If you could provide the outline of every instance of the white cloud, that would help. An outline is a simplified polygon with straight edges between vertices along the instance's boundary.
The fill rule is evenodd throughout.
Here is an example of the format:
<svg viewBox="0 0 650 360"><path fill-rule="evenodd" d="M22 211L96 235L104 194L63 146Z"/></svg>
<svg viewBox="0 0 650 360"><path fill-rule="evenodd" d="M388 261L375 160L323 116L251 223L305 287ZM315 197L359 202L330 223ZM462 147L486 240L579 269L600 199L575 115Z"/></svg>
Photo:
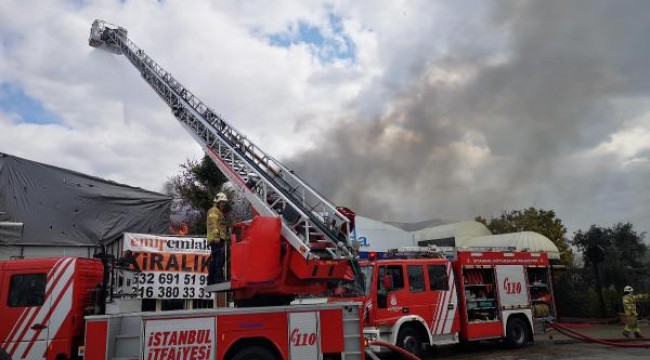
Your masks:
<svg viewBox="0 0 650 360"><path fill-rule="evenodd" d="M610 139L596 148L595 151L598 153L613 154L618 156L624 161L633 161L638 160L637 155L642 152L650 150L650 128L643 126L636 126L631 128L625 128L611 135Z"/></svg>
<svg viewBox="0 0 650 360"><path fill-rule="evenodd" d="M440 101L434 91L469 91L475 82L508 89L498 76L505 67L536 57L527 52L524 60L515 58L523 49L512 47L513 38L536 33L511 34L512 18L495 25L492 3L463 0L450 2L373 0L357 1L168 0L90 1L54 0L4 0L0 5L0 82L13 84L62 119L60 124L37 125L22 122L19 114L0 113L0 151L158 191L167 177L178 171L178 165L188 157L201 157L200 149L178 125L168 109L125 58L89 48L87 41L92 21L98 17L128 28L131 39L218 113L274 157L283 158L320 146L318 141L327 130L342 123L353 126L388 117L407 102ZM628 191L617 192L619 163L606 165L603 159L617 159L631 171L647 166L649 126L647 120L629 121L604 134L593 131L606 140L598 146L557 151L557 160L531 170L516 159L520 152L536 153L535 145L552 147L557 143L541 141L563 122L520 124L512 119L526 116L536 100L521 108L509 102L518 94L523 101L557 93L552 81L546 92L533 92L545 83L522 87L526 93L496 92L496 102L475 98L475 112L485 111L484 119L468 111L441 115L430 129L448 131L453 138L421 157L424 164L415 176L399 163L395 167L409 189L394 192L408 196L417 191L433 191L437 198L420 197L411 203L393 204L400 217L416 220L432 216L462 219L530 205L554 208L578 227L592 220L613 218L599 199L587 203L594 216L582 216L574 196L568 202L561 194L576 194L587 200L603 190L626 198L615 206L628 214L623 219L639 219L648 212L634 203L634 193L648 188L647 183L630 181ZM354 44L354 59L345 58L322 62L312 44L297 42L285 47L271 45L270 35L297 31L300 22L319 29L323 35L343 44L347 38ZM406 155L413 145L429 141L417 128L404 128L405 121L390 123L376 152L383 156L379 161L392 161L390 147L395 145ZM402 185L374 170L381 162L358 166L376 177L377 187L355 195L353 183L341 185L356 198L381 201L384 194ZM563 190L564 180L578 174L595 177L605 173L607 180L594 180L591 187L580 187L580 175ZM503 133L508 145L492 142L489 132ZM434 106L422 116L438 116L441 110ZM509 84L529 84L527 78L515 77ZM520 177L529 182L527 186L513 186ZM332 28L332 13L343 28ZM491 89L477 89L476 94L491 95ZM571 108L559 113L583 115ZM415 99L434 88L428 99ZM540 66L523 67L528 74ZM334 172L358 171L357 167ZM584 89L575 81L578 94Z"/></svg>
<svg viewBox="0 0 650 360"><path fill-rule="evenodd" d="M253 30L282 31L290 23L300 20L319 25L326 25L329 4L315 2L309 5L288 1L274 4L245 2L177 1L161 2L139 0L122 3L118 1L83 2L79 5L66 1L5 1L0 7L0 30L4 46L0 53L0 82L14 84L61 118L63 123L50 126L4 123L0 138L0 150L38 161L48 162L156 190L160 188L165 176L175 172L184 158L201 156L189 135L183 134L166 107L124 58L97 51L86 44L91 23L97 17L127 27L131 38L151 56L222 116L275 156L286 155L310 146L310 137L328 125L359 90L358 79L364 77L359 67L337 63L325 66L317 62L307 46L273 47ZM338 79L330 82L331 75Z"/></svg>
<svg viewBox="0 0 650 360"><path fill-rule="evenodd" d="M429 31L433 26L429 16L438 10L425 4L378 2L358 3L351 7L339 1L306 2L292 1L267 2L257 1L233 1L216 3L202 0L157 2L148 0L71 2L62 0L47 1L4 1L0 13L0 29L4 42L12 41L0 54L0 81L15 84L61 118L64 123L53 127L25 127L21 124L5 127L1 150L39 161L55 161L58 165L103 176L116 176L127 183L152 189L161 188L161 174L173 174L182 158L200 156L190 137L179 132L179 127L164 105L125 58L97 51L86 44L93 18L101 18L127 28L131 39L205 102L271 154L282 157L313 146L311 139L347 113L350 104L369 109L378 109L391 95L393 81L403 82L409 67L422 60L407 52L422 45L424 40L418 31ZM307 45L275 47L258 34L281 32L300 22L323 28L323 34L331 34L329 17L333 12L340 18L343 29L356 45L356 62L340 61L324 64L318 61ZM144 174L141 167L125 158L121 170L114 149L122 149L124 144L147 144L138 148L138 156L153 167ZM47 154L39 147L19 146L29 143L32 136L47 138ZM175 144L174 156L160 156L160 144ZM74 146L78 146L76 155L69 157ZM437 42L426 39L427 47ZM382 96L367 95L377 92Z"/></svg>

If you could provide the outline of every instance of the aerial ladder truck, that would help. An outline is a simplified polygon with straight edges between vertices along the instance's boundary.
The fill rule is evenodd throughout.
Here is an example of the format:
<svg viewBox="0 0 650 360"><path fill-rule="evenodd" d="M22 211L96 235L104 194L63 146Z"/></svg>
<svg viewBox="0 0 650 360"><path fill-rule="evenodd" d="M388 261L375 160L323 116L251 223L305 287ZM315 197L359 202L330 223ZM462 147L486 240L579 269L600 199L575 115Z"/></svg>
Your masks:
<svg viewBox="0 0 650 360"><path fill-rule="evenodd" d="M0 261L0 313L4 321L0 323L0 359L55 360L67 359L116 360L132 359L261 360L299 359L358 360L377 358L366 347L363 335L363 312L359 302L306 304L285 306L299 294L320 295L329 290L331 285L355 279L358 267L348 243L354 226L354 212L344 208L338 208L279 162L264 152L202 102L132 42L123 28L96 19L91 28L89 45L127 56L146 81L167 104L176 118L253 207L254 219L235 226L231 247L231 281L209 286L208 291L232 291L238 308L201 309L157 312L142 312L137 300L126 292L119 293L121 299L104 312L93 305L104 302L101 287L107 284L107 269L113 274L113 259L102 250L96 254L99 259L67 257Z"/></svg>
<svg viewBox="0 0 650 360"><path fill-rule="evenodd" d="M209 286L209 291L232 291L236 302L245 305L286 304L297 295L323 293L333 282L354 280L356 266L350 245L354 213L346 208L337 207L281 163L266 153L204 103L128 38L126 29L95 19L91 29L89 45L125 56L151 87L170 108L174 116L194 139L201 145L203 150L251 205L255 215L251 222L234 225L234 239L231 246L231 272L230 281ZM255 262L247 261L254 256Z"/></svg>

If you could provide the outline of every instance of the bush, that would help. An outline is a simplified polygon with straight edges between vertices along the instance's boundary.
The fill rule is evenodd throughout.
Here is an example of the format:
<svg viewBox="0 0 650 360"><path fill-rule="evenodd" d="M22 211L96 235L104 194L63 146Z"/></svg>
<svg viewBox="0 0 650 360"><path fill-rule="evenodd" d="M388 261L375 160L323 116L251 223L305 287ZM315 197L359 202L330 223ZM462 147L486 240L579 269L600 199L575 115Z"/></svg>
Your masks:
<svg viewBox="0 0 650 360"><path fill-rule="evenodd" d="M558 317L570 317L601 318L601 313L599 299L595 287L587 282L580 269L568 269L564 272L555 274L554 289ZM602 290L605 309L605 317L615 317L622 309L622 294L610 288L606 288Z"/></svg>
<svg viewBox="0 0 650 360"><path fill-rule="evenodd" d="M574 269L568 269L554 274L554 294L558 317L587 317L588 311L585 305L588 301L588 287L585 283L581 275Z"/></svg>

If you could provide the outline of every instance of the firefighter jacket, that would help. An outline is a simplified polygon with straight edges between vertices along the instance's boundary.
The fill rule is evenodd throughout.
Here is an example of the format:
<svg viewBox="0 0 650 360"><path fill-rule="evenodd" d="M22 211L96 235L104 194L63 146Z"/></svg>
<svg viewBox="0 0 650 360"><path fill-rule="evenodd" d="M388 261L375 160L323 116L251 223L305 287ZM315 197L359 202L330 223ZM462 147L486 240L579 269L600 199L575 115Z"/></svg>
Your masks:
<svg viewBox="0 0 650 360"><path fill-rule="evenodd" d="M637 316L637 309L636 304L637 298L635 295L631 294L627 294L622 297L624 310L626 316Z"/></svg>
<svg viewBox="0 0 650 360"><path fill-rule="evenodd" d="M225 219L224 215L218 207L214 206L208 211L207 218L207 239L208 245L215 242L217 243L225 241L227 238L227 231Z"/></svg>

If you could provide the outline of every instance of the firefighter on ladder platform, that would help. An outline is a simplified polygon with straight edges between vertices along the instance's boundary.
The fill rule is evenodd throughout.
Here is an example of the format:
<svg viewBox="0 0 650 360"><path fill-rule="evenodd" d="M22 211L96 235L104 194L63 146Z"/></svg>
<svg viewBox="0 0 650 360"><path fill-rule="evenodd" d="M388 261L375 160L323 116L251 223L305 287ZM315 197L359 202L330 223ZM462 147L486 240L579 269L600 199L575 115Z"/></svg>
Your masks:
<svg viewBox="0 0 650 360"><path fill-rule="evenodd" d="M640 329L638 323L637 316L638 316L636 303L637 299L637 296L633 294L633 289L630 285L624 287L624 295L622 299L623 303L624 310L626 317L626 324L623 333L624 337L629 337L632 332L636 338L641 338Z"/></svg>
<svg viewBox="0 0 650 360"><path fill-rule="evenodd" d="M228 234L224 213L228 198L224 193L219 193L215 196L213 207L208 211L207 218L207 242L211 250L211 254L208 279L208 284L213 284L225 281L224 271L225 259L225 246Z"/></svg>

